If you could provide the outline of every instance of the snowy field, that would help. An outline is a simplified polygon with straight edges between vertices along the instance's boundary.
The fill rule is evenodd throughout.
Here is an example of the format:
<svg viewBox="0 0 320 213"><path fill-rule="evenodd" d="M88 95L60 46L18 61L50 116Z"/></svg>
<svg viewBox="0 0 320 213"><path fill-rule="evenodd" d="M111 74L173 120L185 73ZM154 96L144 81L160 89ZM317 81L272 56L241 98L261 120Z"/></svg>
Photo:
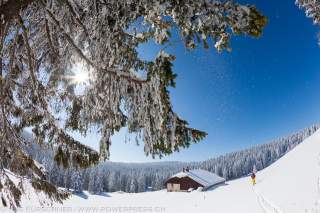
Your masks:
<svg viewBox="0 0 320 213"><path fill-rule="evenodd" d="M252 186L248 177L238 179L219 186L206 192L199 192L195 191L190 193L180 192L166 192L165 190L154 192L136 193L123 193L119 192L111 193L105 193L101 195L92 195L86 192L79 195L74 195L69 199L65 201L63 205L57 204L53 207L41 209L26 199L23 200L23 207L18 211L25 212L131 212L152 212L175 213L211 213L215 212L220 213L316 213L320 212L320 131L317 132L269 167L257 173L257 182L256 186Z"/></svg>

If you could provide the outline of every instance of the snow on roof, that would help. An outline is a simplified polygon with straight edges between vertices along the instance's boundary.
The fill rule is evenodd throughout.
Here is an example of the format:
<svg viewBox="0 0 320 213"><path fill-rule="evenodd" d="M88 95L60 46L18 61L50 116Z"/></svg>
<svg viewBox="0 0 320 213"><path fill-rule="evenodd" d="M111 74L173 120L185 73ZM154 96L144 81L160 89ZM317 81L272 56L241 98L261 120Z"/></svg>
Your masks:
<svg viewBox="0 0 320 213"><path fill-rule="evenodd" d="M217 184L225 181L225 179L215 174L205 170L199 169L194 169L196 170L191 170L183 172L180 172L172 176L171 178L178 177L176 178L188 177L192 179L202 185L206 188Z"/></svg>

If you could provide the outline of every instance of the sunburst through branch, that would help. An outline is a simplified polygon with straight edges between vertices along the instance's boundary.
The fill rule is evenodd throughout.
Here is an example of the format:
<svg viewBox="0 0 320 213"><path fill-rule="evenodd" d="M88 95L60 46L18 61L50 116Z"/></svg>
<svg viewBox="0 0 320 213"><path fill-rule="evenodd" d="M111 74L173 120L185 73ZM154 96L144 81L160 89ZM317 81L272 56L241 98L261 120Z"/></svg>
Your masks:
<svg viewBox="0 0 320 213"><path fill-rule="evenodd" d="M90 74L90 70L85 66L81 63L75 63L71 70L71 75L66 77L69 79L70 79L70 84L77 85L85 86L89 85L91 78L92 80L92 75Z"/></svg>

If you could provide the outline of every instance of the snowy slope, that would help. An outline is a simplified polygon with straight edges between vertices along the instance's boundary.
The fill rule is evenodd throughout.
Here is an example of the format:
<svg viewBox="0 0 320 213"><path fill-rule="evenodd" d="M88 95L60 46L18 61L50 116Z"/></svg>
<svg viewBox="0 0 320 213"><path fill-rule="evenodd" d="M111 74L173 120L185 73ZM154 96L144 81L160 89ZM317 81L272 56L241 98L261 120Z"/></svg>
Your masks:
<svg viewBox="0 0 320 213"><path fill-rule="evenodd" d="M256 188L265 195L264 196L269 198L282 209L286 212L320 212L320 133L319 129L315 134L308 138L302 143L274 164L260 172L259 176L261 176L260 181ZM312 211L317 207L317 211Z"/></svg>
<svg viewBox="0 0 320 213"><path fill-rule="evenodd" d="M3 187L7 179L11 180L15 187L16 187L22 191L21 197L21 201L20 201L23 207L32 206L51 206L57 201L50 198L47 194L42 191L37 191L32 185L31 180L25 177L19 176L18 176L10 171L5 169L5 175L7 176L2 176L0 180L0 181ZM10 200L14 200L14 199L13 195L9 192L9 190L5 188L0 193L1 202L0 203L0 212L11 212L14 210L13 209L17 208L16 203L12 204L11 203ZM10 206L11 205L12 205L11 208L6 208Z"/></svg>
<svg viewBox="0 0 320 213"><path fill-rule="evenodd" d="M257 173L257 185L253 187L250 182L250 177L242 178L232 181L206 192L199 192L195 191L190 193L158 191L133 194L127 193L106 193L102 195L91 195L86 192L80 195L74 195L63 204L63 207L73 212L85 211L108 212L137 212L196 213L196 212L207 213L217 212L222 213L313 213L320 212L320 151L320 130L308 138L294 149L269 167ZM62 207L59 203L55 207Z"/></svg>

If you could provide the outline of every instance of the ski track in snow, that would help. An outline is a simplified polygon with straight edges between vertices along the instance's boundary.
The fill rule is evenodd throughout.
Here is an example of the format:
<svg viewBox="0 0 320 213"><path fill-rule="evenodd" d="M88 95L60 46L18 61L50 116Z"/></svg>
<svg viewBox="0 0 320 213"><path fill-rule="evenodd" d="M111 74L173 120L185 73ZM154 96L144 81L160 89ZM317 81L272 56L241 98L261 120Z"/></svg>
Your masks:
<svg viewBox="0 0 320 213"><path fill-rule="evenodd" d="M318 192L320 196L320 177L319 175L318 182Z"/></svg>
<svg viewBox="0 0 320 213"><path fill-rule="evenodd" d="M307 210L306 208L305 212L308 213L308 212L313 213L320 213L320 173L317 180L317 189L319 197L318 198L315 202L314 207L312 208ZM320 153L318 156L318 166L320 166Z"/></svg>
<svg viewBox="0 0 320 213"><path fill-rule="evenodd" d="M261 194L258 190L254 188L253 190L257 197L259 204L265 213L284 213L280 208L271 202L262 195Z"/></svg>
<svg viewBox="0 0 320 213"><path fill-rule="evenodd" d="M320 196L320 175L319 173L318 180L318 192ZM318 156L318 164L320 167L320 153Z"/></svg>
<svg viewBox="0 0 320 213"><path fill-rule="evenodd" d="M315 203L315 211L313 212L319 213L320 211L320 175L319 173L317 185L318 191L318 199ZM318 156L318 164L320 167L320 153Z"/></svg>
<svg viewBox="0 0 320 213"><path fill-rule="evenodd" d="M318 182L317 186L319 195L320 195L320 173L318 177ZM320 167L320 153L318 156L318 164ZM319 200L320 202L320 199Z"/></svg>

